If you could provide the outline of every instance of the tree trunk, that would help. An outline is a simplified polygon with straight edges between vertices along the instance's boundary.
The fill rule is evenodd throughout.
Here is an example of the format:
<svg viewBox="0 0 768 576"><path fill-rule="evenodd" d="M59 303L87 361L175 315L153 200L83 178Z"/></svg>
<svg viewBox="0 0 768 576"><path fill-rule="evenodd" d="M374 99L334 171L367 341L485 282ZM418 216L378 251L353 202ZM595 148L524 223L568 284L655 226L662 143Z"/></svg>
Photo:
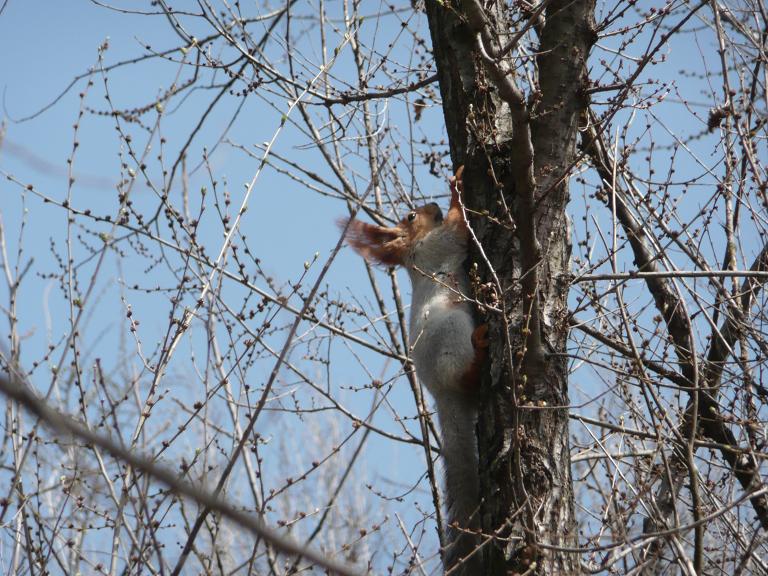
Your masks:
<svg viewBox="0 0 768 576"><path fill-rule="evenodd" d="M490 351L478 426L485 574L579 574L579 554L561 550L578 546L569 458L566 341L568 328L567 299L569 283L570 232L565 209L568 199L568 176L574 163L578 123L585 106L586 61L593 38L593 1L551 1L533 24L541 42L536 61L536 85L527 101L517 87L515 50L500 50L516 34L510 23L522 15L509 10L505 2L434 2L426 2L453 166L464 165L465 202L478 243L470 252L470 266L477 266L476 298L489 305L481 315L489 325Z"/></svg>

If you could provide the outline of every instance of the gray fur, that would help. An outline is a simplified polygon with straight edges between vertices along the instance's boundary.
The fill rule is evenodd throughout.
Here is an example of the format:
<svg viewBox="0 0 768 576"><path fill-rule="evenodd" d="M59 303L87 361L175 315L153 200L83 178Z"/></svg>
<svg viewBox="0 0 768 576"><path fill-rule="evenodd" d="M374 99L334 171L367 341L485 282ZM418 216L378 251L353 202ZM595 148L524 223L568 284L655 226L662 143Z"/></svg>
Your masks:
<svg viewBox="0 0 768 576"><path fill-rule="evenodd" d="M479 488L475 427L477 415L476 391L462 389L462 376L473 361L475 352L471 340L475 325L471 305L462 298L461 294L469 294L469 280L463 266L467 254L463 239L457 238L455 230L442 225L432 230L413 247L406 263L413 289L409 336L417 376L434 398L440 426L445 483L445 495L448 524L448 546L443 559L448 569L460 558L466 557L478 544L478 537L450 527L455 523L464 528L479 528L478 516ZM476 554L450 573L465 576L480 574L480 553Z"/></svg>

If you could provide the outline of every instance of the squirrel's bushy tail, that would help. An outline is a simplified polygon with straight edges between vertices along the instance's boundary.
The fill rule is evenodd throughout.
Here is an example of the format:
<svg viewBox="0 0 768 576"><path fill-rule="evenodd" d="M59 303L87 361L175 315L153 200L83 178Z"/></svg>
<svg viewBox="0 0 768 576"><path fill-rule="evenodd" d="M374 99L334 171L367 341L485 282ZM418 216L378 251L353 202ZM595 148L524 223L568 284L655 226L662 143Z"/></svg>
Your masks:
<svg viewBox="0 0 768 576"><path fill-rule="evenodd" d="M447 570L462 562L451 571L451 575L462 576L481 575L481 555L479 551L467 559L477 547L480 541L478 536L472 533L479 528L479 487L477 453L475 429L477 414L476 400L463 394L444 391L436 401L441 436L445 483L445 498L447 511L446 550L444 556L444 563Z"/></svg>

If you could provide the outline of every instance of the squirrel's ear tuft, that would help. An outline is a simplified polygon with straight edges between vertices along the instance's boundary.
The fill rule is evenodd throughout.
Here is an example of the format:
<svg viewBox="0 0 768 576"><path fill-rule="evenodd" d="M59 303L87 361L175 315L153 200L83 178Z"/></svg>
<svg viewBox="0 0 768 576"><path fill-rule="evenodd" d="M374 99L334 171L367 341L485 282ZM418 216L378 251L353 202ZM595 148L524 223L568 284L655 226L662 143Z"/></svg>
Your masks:
<svg viewBox="0 0 768 576"><path fill-rule="evenodd" d="M340 219L336 222L341 229L347 229L346 236L348 242L357 252L367 260L389 266L394 266L403 264L407 249L406 242L399 229L377 226L356 220Z"/></svg>

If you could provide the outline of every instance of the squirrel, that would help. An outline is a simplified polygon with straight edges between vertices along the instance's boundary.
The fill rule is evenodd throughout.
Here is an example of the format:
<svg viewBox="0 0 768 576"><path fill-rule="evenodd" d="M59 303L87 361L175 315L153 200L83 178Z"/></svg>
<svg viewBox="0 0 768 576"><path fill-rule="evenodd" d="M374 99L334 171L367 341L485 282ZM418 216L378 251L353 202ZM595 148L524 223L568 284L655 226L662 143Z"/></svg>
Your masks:
<svg viewBox="0 0 768 576"><path fill-rule="evenodd" d="M456 575L481 574L480 553L474 552L479 543L479 494L478 461L475 431L481 369L487 354L487 325L476 323L471 304L467 299L471 284L464 264L468 254L469 229L462 210L460 196L463 191L462 166L450 180L451 196L450 206L445 219L437 203L430 203L413 210L394 227L377 226L356 220L349 222L347 237L349 244L367 260L389 266L402 266L408 271L412 287L409 329L411 355L417 376L433 397L437 412L441 436L441 454L444 462L445 492L448 523L447 529L448 541L443 560L445 569Z"/></svg>

